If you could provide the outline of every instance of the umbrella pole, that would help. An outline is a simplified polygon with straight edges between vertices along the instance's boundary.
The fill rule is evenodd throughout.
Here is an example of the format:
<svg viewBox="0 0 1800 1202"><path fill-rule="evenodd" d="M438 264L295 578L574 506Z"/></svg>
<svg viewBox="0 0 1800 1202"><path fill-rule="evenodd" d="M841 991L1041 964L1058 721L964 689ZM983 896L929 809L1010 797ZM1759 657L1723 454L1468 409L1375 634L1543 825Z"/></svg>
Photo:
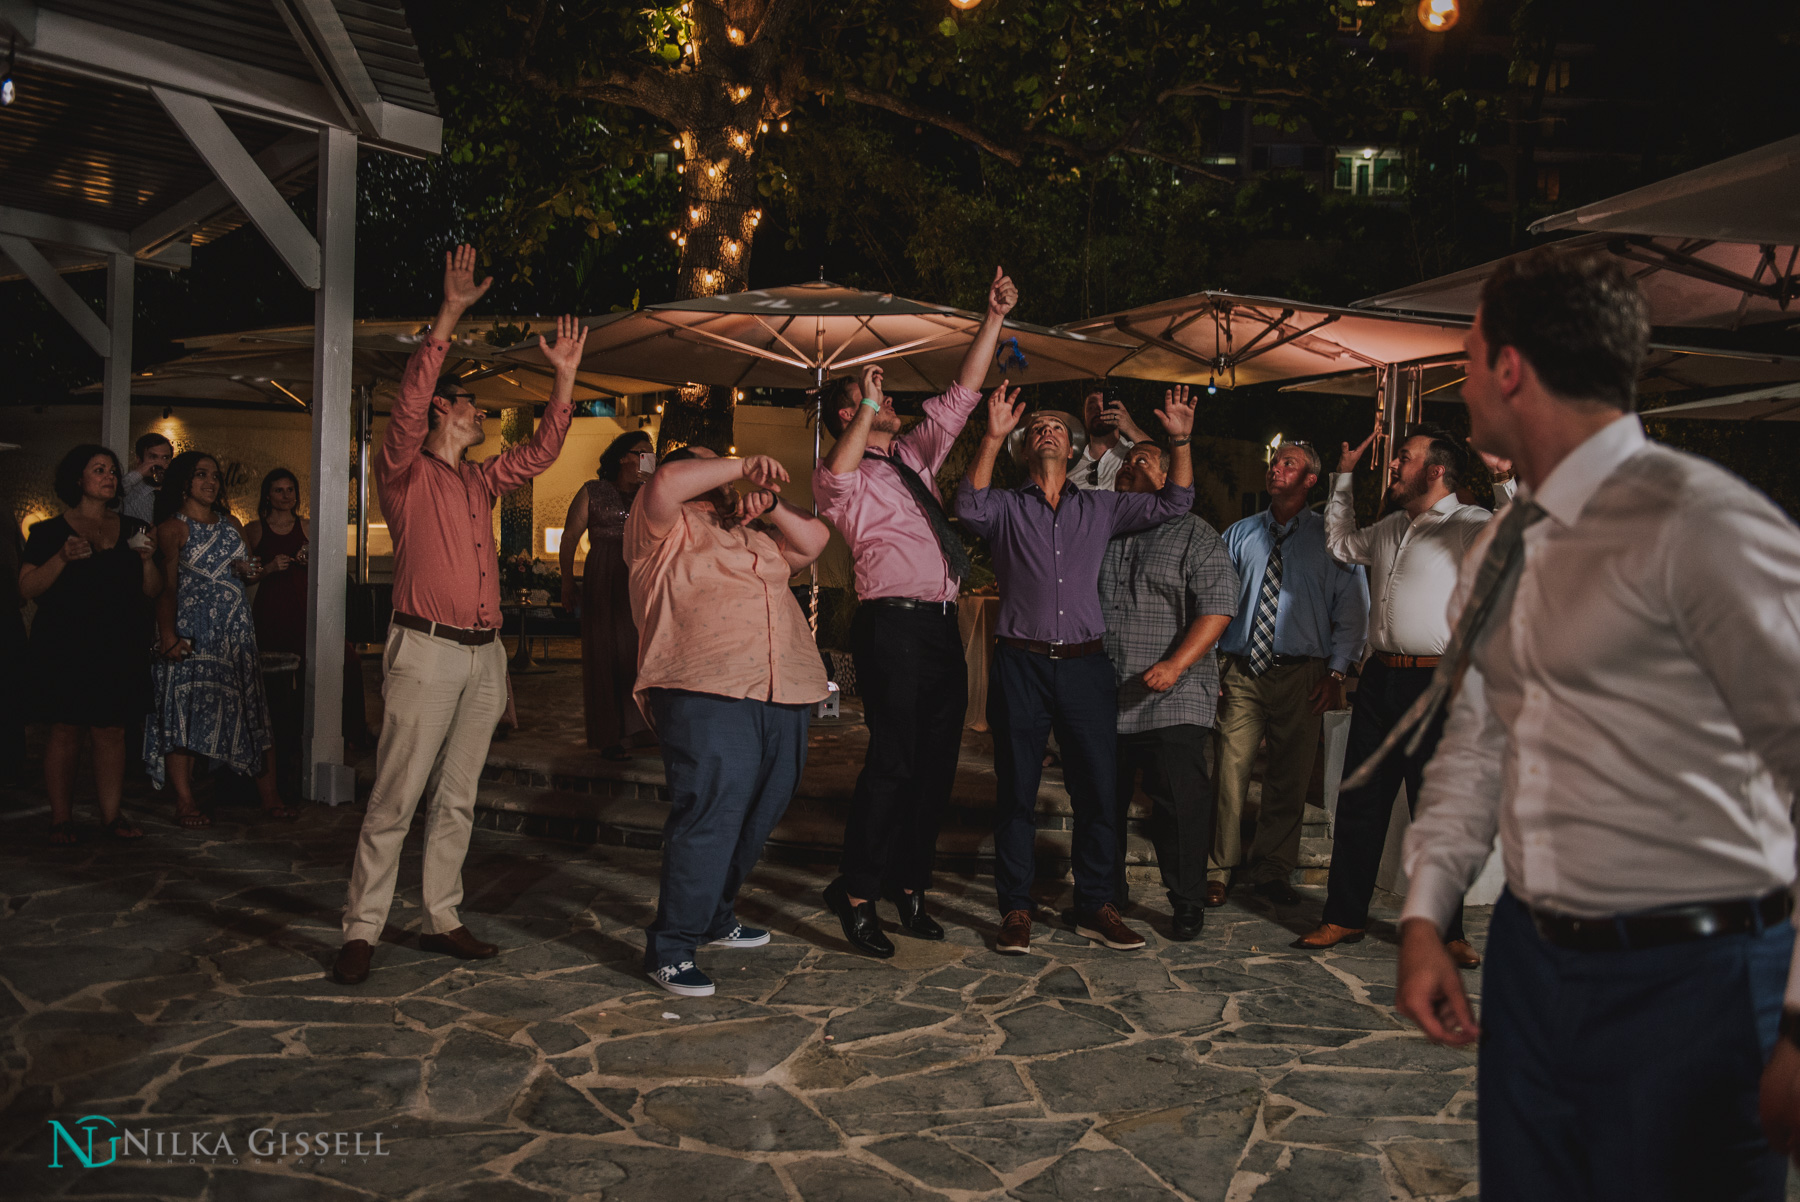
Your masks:
<svg viewBox="0 0 1800 1202"><path fill-rule="evenodd" d="M821 433L823 405L824 366L815 367L815 389L814 441L812 462L815 479L821 456ZM819 579L818 560L816 556L810 565L809 623L816 642L819 622ZM815 491L813 495L812 511L816 519L819 513L819 502ZM820 336L822 342L822 322Z"/></svg>

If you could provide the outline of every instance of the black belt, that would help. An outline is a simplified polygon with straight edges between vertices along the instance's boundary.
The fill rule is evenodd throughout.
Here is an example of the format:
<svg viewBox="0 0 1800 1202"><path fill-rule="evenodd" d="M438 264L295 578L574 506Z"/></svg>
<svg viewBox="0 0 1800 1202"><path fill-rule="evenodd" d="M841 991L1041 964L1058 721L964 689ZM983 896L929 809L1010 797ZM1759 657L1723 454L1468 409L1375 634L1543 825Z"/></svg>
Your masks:
<svg viewBox="0 0 1800 1202"><path fill-rule="evenodd" d="M1017 649L1047 656L1052 659L1069 659L1086 657L1101 652L1104 648L1103 640L1096 639L1081 643L1063 643L1024 639L1008 636L999 636L998 642Z"/></svg>
<svg viewBox="0 0 1800 1202"><path fill-rule="evenodd" d="M1270 657L1270 666L1291 666L1316 662L1323 658L1297 655L1275 654ZM1247 655L1228 655L1228 658L1240 661L1247 667L1251 657Z"/></svg>
<svg viewBox="0 0 1800 1202"><path fill-rule="evenodd" d="M1607 917L1580 917L1527 907L1542 938L1556 947L1581 951L1608 951L1645 949L1725 935L1758 933L1787 919L1795 907L1790 892L1781 889L1756 899L1682 905L1655 910Z"/></svg>
<svg viewBox="0 0 1800 1202"><path fill-rule="evenodd" d="M862 604L914 610L921 610L945 614L951 614L956 612L957 601L930 601L899 597L884 597L865 600Z"/></svg>
<svg viewBox="0 0 1800 1202"><path fill-rule="evenodd" d="M466 646L482 646L494 641L498 633L494 628L465 629L435 622L399 611L394 611L390 619L394 624Z"/></svg>

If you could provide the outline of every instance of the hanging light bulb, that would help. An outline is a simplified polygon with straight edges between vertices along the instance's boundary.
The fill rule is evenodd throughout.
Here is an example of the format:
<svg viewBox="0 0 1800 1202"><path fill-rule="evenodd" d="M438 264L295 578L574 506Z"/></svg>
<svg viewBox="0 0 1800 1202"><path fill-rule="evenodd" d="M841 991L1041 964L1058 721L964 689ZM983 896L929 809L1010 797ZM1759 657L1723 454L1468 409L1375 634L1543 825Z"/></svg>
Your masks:
<svg viewBox="0 0 1800 1202"><path fill-rule="evenodd" d="M672 140L672 145L673 149L682 149L682 140L678 137Z"/></svg>
<svg viewBox="0 0 1800 1202"><path fill-rule="evenodd" d="M1456 24L1460 16L1459 0L1421 0L1417 10L1418 19L1423 27L1432 32L1445 32Z"/></svg>

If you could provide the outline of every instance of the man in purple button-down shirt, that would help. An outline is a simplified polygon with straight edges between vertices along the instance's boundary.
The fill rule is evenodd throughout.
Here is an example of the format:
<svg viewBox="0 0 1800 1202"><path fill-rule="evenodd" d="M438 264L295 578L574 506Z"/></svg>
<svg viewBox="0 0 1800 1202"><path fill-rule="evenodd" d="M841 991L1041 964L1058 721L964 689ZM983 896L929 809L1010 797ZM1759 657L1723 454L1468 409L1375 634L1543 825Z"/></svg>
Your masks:
<svg viewBox="0 0 1800 1202"><path fill-rule="evenodd" d="M1172 443L1172 467L1166 486L1152 494L1080 490L1067 482L1075 420L1067 414L1041 410L1026 425L1019 448L1031 480L1015 492L990 489L992 472L1003 442L1019 423L1024 406L1002 386L988 401L988 432L956 499L957 514L971 530L988 538L1001 591L998 637L990 677L988 720L994 737L997 784L996 875L1003 926L995 950L1015 954L1028 950L1031 934L1036 800L1047 737L1054 728L1064 760L1064 774L1074 812L1075 928L1082 935L1123 951L1143 947L1143 939L1123 923L1113 902L1115 840L1124 836L1114 826L1116 690L1113 667L1100 642L1104 624L1098 586L1101 561L1110 537L1144 530L1189 511L1194 497L1190 445L1194 411L1184 389L1168 393L1158 415Z"/></svg>

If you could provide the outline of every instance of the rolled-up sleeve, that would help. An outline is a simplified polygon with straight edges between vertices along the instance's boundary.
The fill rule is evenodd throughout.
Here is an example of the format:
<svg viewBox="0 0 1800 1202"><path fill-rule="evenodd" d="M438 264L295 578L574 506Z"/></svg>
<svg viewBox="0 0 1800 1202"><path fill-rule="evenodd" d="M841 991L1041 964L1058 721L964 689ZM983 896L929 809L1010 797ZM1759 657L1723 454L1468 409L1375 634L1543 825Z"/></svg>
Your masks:
<svg viewBox="0 0 1800 1202"><path fill-rule="evenodd" d="M1503 782L1504 727L1487 704L1484 682L1479 670L1471 666L1453 703L1441 740L1425 769L1418 807L1403 842L1403 863L1410 883L1401 919L1427 918L1443 933L1471 883L1487 861L1497 833Z"/></svg>

